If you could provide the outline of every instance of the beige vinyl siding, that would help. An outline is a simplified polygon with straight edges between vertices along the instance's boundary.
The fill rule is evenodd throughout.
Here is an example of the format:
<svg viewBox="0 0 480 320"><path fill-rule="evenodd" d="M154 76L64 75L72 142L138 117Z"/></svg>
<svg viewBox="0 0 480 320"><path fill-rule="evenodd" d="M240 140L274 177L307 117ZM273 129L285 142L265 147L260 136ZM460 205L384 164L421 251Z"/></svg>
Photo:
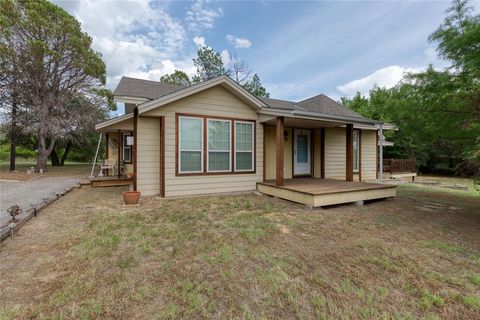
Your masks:
<svg viewBox="0 0 480 320"><path fill-rule="evenodd" d="M255 152L256 162L256 173L228 174L184 176L175 176L175 169L176 154L175 145L176 141L175 132L175 113L182 113L192 114L253 120L257 120L258 116L255 110L222 87L217 86L150 111L143 115L158 117L165 116L165 197L226 192L251 191L256 189L256 182L262 181L263 177L263 125L256 121L256 148ZM139 176L138 184L144 178Z"/></svg>
<svg viewBox="0 0 480 320"><path fill-rule="evenodd" d="M117 130L128 131L132 131L133 133L133 118L129 118L131 119L126 119L120 122L107 127L108 128L102 129L104 130L108 130L109 134L115 134Z"/></svg>
<svg viewBox="0 0 480 320"><path fill-rule="evenodd" d="M372 130L362 130L361 135L361 169L362 181L371 180L376 179L376 131Z"/></svg>
<svg viewBox="0 0 480 320"><path fill-rule="evenodd" d="M314 178L320 178L321 176L321 130L319 129L315 129L311 132L313 132L313 141L314 147L313 152L314 170L313 175L314 173Z"/></svg>
<svg viewBox="0 0 480 320"><path fill-rule="evenodd" d="M139 117L137 123L137 182L137 189L144 195L155 195L160 193L160 118L153 118Z"/></svg>
<svg viewBox="0 0 480 320"><path fill-rule="evenodd" d="M266 179L268 180L276 178L276 126L266 126L265 148L266 148L265 158L266 168ZM284 139L284 178L288 179L292 178L292 155L293 143L292 128L284 128L288 135L286 142Z"/></svg>
<svg viewBox="0 0 480 320"><path fill-rule="evenodd" d="M325 128L325 178L338 179L344 180L346 176L346 135L345 128Z"/></svg>

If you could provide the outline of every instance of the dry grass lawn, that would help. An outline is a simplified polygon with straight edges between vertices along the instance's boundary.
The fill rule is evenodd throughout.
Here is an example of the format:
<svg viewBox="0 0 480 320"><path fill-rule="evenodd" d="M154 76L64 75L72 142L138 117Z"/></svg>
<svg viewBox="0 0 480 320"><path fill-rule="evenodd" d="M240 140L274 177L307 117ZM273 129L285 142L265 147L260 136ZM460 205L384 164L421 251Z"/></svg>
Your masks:
<svg viewBox="0 0 480 320"><path fill-rule="evenodd" d="M121 205L121 188L92 189L88 187L76 190L59 200L22 228L16 239L4 241L0 246L0 319L176 319L180 318L253 319L480 319L480 198L476 195L454 191L446 192L413 186L400 186L396 199L372 203L362 207L345 206L309 211L300 206L265 196L247 195L161 200L145 198L139 207L126 208Z"/></svg>
<svg viewBox="0 0 480 320"><path fill-rule="evenodd" d="M48 171L43 174L36 173L32 175L29 175L25 172L32 167L36 167L34 162L18 162L16 166L17 172L9 172L9 163L4 162L0 164L0 179L8 180L25 181L38 178L44 176L89 176L92 165L91 164L75 163L67 163L63 166L58 166L54 167L49 165L47 168Z"/></svg>

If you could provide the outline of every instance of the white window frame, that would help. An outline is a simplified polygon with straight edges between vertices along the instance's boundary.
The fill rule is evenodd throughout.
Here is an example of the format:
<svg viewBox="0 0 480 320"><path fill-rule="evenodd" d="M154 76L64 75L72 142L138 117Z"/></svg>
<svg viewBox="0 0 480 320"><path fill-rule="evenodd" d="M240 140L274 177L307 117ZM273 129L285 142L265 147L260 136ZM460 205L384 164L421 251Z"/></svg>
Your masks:
<svg viewBox="0 0 480 320"><path fill-rule="evenodd" d="M207 142L207 151L206 149L207 155L207 172L231 172L232 155L232 145L231 147L232 141L232 121L230 120L211 118L207 118L207 126L206 130ZM229 144L230 146L228 150L210 150L209 147L209 127L210 121L227 122L229 125ZM229 166L227 170L211 170L209 167L209 153L212 152L228 152L229 156L228 160Z"/></svg>
<svg viewBox="0 0 480 320"><path fill-rule="evenodd" d="M234 139L234 144L233 149L234 147L234 171L237 172L254 172L255 168L255 137L255 123L256 122L235 120L234 123L235 134ZM237 165L236 158L237 154L236 145L237 140L236 137L236 124L239 123L243 123L251 125L252 131L252 149L251 154L252 152L252 165L251 169L237 169ZM247 152L245 151L238 151L241 152Z"/></svg>
<svg viewBox="0 0 480 320"><path fill-rule="evenodd" d="M184 116L179 116L178 127L178 149L179 147L178 154L178 172L187 174L188 173L203 173L204 171L204 120L202 117ZM182 150L181 128L181 123L182 119L191 119L200 120L201 122L201 150ZM182 151L185 152L201 152L201 167L199 171L182 171L181 154Z"/></svg>
<svg viewBox="0 0 480 320"><path fill-rule="evenodd" d="M128 164L132 163L132 156L133 156L132 152L132 148L131 144L130 146L126 144L126 137L131 136L132 136L132 133L128 132L124 132L123 134L122 132L122 160L123 162ZM126 161L125 158L125 151L128 150L129 150L130 157L129 161Z"/></svg>
<svg viewBox="0 0 480 320"><path fill-rule="evenodd" d="M353 142L353 146L355 146L355 141L354 137L356 136L358 140L356 146L357 146L356 151L354 147L353 149L353 153L357 155L357 168L353 167L353 170L354 173L359 173L360 163L360 131L355 129L354 131L353 129L354 134L352 136ZM355 163L353 163L353 165L354 167ZM356 135L355 133L356 131Z"/></svg>

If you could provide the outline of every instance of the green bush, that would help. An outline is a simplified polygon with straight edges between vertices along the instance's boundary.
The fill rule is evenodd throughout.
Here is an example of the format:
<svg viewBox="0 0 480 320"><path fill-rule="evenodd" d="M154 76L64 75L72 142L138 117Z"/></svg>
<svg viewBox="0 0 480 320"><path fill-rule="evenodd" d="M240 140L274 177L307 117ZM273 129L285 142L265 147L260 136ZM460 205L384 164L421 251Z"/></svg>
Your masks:
<svg viewBox="0 0 480 320"><path fill-rule="evenodd" d="M35 158L36 154L35 150L32 150L28 148L21 146L17 146L16 149L16 158L27 159L31 159ZM10 145L8 144L3 144L1 145L0 146L0 159L1 161L5 161L9 159L10 155Z"/></svg>

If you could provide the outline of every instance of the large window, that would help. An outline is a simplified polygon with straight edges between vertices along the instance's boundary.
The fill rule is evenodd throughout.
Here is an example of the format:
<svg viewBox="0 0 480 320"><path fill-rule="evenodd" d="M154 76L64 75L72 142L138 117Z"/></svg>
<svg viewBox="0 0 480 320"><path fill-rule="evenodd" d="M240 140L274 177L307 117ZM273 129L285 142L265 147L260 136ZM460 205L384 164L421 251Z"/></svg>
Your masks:
<svg viewBox="0 0 480 320"><path fill-rule="evenodd" d="M355 172L359 172L360 160L360 131L358 130L354 130L353 133L353 171Z"/></svg>
<svg viewBox="0 0 480 320"><path fill-rule="evenodd" d="M180 152L179 159L179 172L184 173L197 173L203 171L203 119L191 117L179 117L179 148Z"/></svg>
<svg viewBox="0 0 480 320"><path fill-rule="evenodd" d="M207 160L208 165L207 172L220 171L231 171L231 120L218 120L208 119L208 133L207 138L208 143L207 147L208 149Z"/></svg>
<svg viewBox="0 0 480 320"><path fill-rule="evenodd" d="M254 141L255 137L255 122L253 121L178 114L178 130L177 137L178 149L177 160L178 174L211 174L234 173L246 173L255 171L255 145Z"/></svg>
<svg viewBox="0 0 480 320"><path fill-rule="evenodd" d="M253 169L254 132L253 127L253 123L249 122L235 121L235 171L252 171Z"/></svg>
<svg viewBox="0 0 480 320"><path fill-rule="evenodd" d="M127 138L129 137L133 134L129 133L123 133L123 145L122 143L123 148L122 153L123 151L123 161L126 163L131 163L132 161L132 145L129 145L128 142L129 139Z"/></svg>

